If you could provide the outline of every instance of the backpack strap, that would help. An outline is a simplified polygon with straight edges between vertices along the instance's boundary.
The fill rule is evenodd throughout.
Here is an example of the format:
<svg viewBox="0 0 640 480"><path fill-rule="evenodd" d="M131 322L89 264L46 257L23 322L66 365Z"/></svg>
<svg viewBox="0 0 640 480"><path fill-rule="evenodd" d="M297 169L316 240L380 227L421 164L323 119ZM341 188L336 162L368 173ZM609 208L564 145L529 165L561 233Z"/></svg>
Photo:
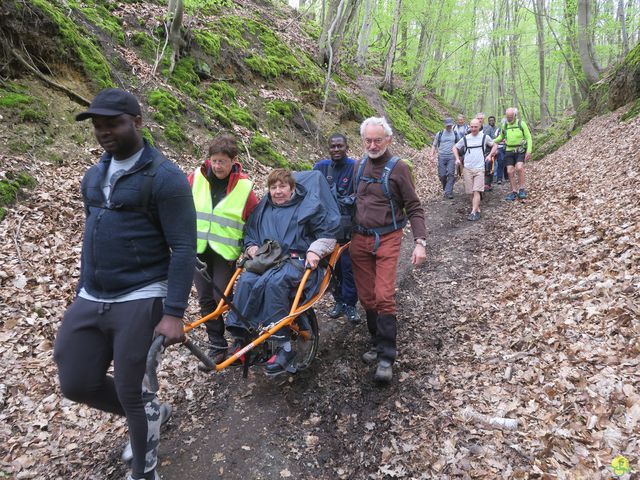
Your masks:
<svg viewBox="0 0 640 480"><path fill-rule="evenodd" d="M163 157L154 157L148 166L139 173L143 176L139 194L139 205L133 205L115 204L108 202L87 202L88 206L104 209L126 211L136 212L145 214L154 225L158 226L157 220L150 210L149 206L151 202L153 180L159 168L167 159Z"/></svg>
<svg viewBox="0 0 640 480"><path fill-rule="evenodd" d="M444 131L439 131L437 135L437 146L439 149L440 145L442 136Z"/></svg>
<svg viewBox="0 0 640 480"><path fill-rule="evenodd" d="M389 185L389 178L393 169L401 159L399 156L395 156L388 160L384 167L381 177L378 179L370 177L363 177L364 165L368 157L364 156L360 163L355 180L355 187L356 193L360 181L364 181L367 183L381 183L385 197L389 199L392 216L392 224L377 228L367 229L358 225L354 225L354 231L367 235L375 235L374 247L372 252L375 256L380 243L380 236L397 230L404 227L407 222L406 218L398 223L396 213L397 208L396 204L396 200L391 191Z"/></svg>

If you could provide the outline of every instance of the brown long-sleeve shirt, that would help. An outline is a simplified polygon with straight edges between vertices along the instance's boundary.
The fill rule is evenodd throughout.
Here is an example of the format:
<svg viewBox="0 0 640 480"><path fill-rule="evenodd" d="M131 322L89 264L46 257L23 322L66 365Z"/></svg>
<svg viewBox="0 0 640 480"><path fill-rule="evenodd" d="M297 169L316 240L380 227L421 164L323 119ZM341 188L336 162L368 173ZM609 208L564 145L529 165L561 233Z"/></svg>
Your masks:
<svg viewBox="0 0 640 480"><path fill-rule="evenodd" d="M420 201L415 190L409 166L404 161L399 161L391 172L389 179L389 188L397 202L396 220L400 221L407 216L410 222L414 238L426 238L426 230L424 212ZM384 194L382 183L367 183L361 180L359 184L354 186L356 193L356 208L355 223L365 228L373 228L382 227L393 223L391 208L389 200ZM387 162L393 156L388 150L378 159L368 159L362 177L381 178L384 167ZM360 160L355 167L354 172L358 172Z"/></svg>

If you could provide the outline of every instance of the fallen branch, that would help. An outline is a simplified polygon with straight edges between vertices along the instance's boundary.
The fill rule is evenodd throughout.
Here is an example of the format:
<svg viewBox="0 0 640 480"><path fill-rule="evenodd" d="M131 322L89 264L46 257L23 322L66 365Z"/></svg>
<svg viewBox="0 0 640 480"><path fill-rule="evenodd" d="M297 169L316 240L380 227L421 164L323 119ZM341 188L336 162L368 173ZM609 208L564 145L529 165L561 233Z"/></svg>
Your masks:
<svg viewBox="0 0 640 480"><path fill-rule="evenodd" d="M493 417L483 414L477 412L470 407L466 407L462 413L462 417L466 420L472 420L489 426L507 429L508 430L517 430L519 422L517 419L513 419L501 417Z"/></svg>
<svg viewBox="0 0 640 480"><path fill-rule="evenodd" d="M18 51L12 48L10 50L14 57L24 66L42 80L53 87L67 94L70 98L83 105L89 106L91 102L83 97L64 86L52 80L45 75L23 58Z"/></svg>

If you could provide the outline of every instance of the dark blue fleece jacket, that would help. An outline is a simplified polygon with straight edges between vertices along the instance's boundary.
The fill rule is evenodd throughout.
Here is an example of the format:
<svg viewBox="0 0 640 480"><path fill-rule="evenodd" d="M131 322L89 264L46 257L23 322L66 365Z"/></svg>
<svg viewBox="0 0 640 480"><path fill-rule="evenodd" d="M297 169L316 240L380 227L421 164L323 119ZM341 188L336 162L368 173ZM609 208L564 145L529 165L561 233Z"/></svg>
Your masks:
<svg viewBox="0 0 640 480"><path fill-rule="evenodd" d="M82 182L82 192L86 216L86 220L82 252L80 285L90 294L99 298L114 298L159 281L168 280L168 290L163 313L182 317L186 308L192 282L196 249L196 217L191 191L186 176L174 163L167 160L159 151L148 145L146 141L142 155L132 168L116 180L112 187L110 199L105 199L101 185L102 180L108 170L111 156L105 153L98 164L87 170ZM163 160L152 177L148 213L134 210L143 202L141 190L154 159Z"/></svg>

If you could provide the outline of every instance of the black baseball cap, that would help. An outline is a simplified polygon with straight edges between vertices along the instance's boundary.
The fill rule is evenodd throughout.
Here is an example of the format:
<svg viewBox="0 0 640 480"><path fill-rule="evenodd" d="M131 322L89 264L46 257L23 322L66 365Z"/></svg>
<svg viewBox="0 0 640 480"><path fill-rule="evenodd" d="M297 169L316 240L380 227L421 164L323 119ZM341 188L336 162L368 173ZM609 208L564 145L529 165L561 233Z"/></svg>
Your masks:
<svg viewBox="0 0 640 480"><path fill-rule="evenodd" d="M81 121L96 116L117 116L123 114L129 114L135 116L141 115L141 111L140 106L135 96L128 92L117 88L111 88L100 91L94 98L87 111L80 113L75 117L76 121Z"/></svg>

